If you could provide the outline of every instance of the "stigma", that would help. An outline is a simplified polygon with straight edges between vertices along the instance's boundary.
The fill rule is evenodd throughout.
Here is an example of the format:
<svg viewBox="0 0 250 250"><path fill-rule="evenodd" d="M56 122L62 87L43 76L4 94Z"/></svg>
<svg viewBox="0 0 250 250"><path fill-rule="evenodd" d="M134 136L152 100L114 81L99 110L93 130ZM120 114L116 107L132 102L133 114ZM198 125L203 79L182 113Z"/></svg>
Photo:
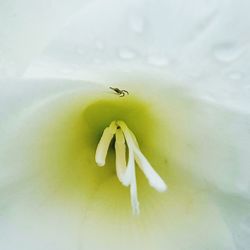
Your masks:
<svg viewBox="0 0 250 250"><path fill-rule="evenodd" d="M155 189L159 192L163 192L167 190L167 186L162 179L153 168L141 151L138 143L136 137L133 132L129 129L124 121L112 121L108 127L104 129L102 136L97 146L95 157L95 161L99 167L104 167L106 158L110 144L113 138L115 139L115 161L117 178L118 178L122 185L130 187L130 196L132 211L134 215L138 215L140 212L137 190L136 172L135 169L136 164L144 174L148 181L151 187ZM128 159L126 159L126 152L128 149Z"/></svg>

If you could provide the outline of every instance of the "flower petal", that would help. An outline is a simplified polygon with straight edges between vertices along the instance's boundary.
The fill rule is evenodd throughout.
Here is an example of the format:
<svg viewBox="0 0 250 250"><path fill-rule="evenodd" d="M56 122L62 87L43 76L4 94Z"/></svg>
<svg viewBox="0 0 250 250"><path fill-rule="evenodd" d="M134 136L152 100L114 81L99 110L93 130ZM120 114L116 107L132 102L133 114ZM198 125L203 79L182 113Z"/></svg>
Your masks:
<svg viewBox="0 0 250 250"><path fill-rule="evenodd" d="M78 11L80 7L84 7L91 0L79 0L65 1L53 0L53 3L49 0L45 0L41 2L35 2L31 0L25 0L21 3L17 1L3 2L0 3L0 14L1 18L0 29L0 78L9 77L14 77L21 76L27 68L32 60L36 58L52 39L54 39L57 35L59 30L68 22L72 15Z"/></svg>
<svg viewBox="0 0 250 250"><path fill-rule="evenodd" d="M247 11L249 7L249 2L245 0L240 3L232 1L216 1L192 0L187 3L183 0L169 1L161 0L157 1L147 0L126 0L119 3L114 0L109 0L104 2L96 1L84 8L48 47L35 64L31 66L26 75L31 76L45 76L100 80L107 70L115 69L117 71L125 72L145 67L149 70L155 70L172 74L177 79L188 85L198 85L211 91L220 87L228 92L233 91L240 91L239 85L243 87L241 94L245 93L249 80L247 63L249 59L248 46L249 34L249 16ZM237 76L237 71L240 79L231 78L233 72ZM218 58L218 54L222 56L222 61ZM224 62L224 57L230 59ZM204 83L209 79L209 84Z"/></svg>
<svg viewBox="0 0 250 250"><path fill-rule="evenodd" d="M169 155L169 164L163 163L162 151L152 145L159 145L157 138L162 138L162 129L150 143L151 147L147 151L147 143L139 143L152 160L168 183L169 192L160 195L149 187L147 181L137 173L140 200L141 214L136 220L131 214L127 190L120 184L111 168L96 168L94 160L94 152L99 138L94 139L88 136L91 126L87 127L82 114L88 98L92 99L95 92L104 94L105 90L92 84L85 84L79 87L80 82L73 82L63 81L65 90L56 96L52 90L51 98L46 98L32 105L28 112L24 109L24 115L16 116L16 126L5 127L6 135L1 134L0 158L1 162L1 198L3 235L1 245L10 250L14 250L18 245L26 249L34 249L38 241L40 249L76 249L80 247L84 249L125 249L134 247L160 250L168 248L173 249L235 249L230 230L224 220L216 202L208 195L207 191L197 188L202 186L185 172L178 164L172 165L176 159L174 153ZM30 87L37 88L41 83L47 91L51 88L48 80L34 82ZM178 149L181 144L175 143L172 148ZM172 99L172 104L178 107L176 99ZM15 98L16 103L22 103L22 99ZM10 241L10 237L14 237L16 241ZM136 115L138 124L139 115L137 111ZM18 105L11 109L17 111ZM208 234L207 228L213 228ZM54 231L48 231L48 226ZM173 92L168 94L173 97ZM159 151L153 152L152 148ZM115 96L116 100L122 100Z"/></svg>

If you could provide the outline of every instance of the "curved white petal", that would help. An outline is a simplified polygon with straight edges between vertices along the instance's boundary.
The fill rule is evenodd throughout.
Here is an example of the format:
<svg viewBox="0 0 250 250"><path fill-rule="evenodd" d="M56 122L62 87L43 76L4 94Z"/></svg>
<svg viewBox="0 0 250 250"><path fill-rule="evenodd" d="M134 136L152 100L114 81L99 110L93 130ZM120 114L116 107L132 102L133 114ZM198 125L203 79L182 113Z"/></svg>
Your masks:
<svg viewBox="0 0 250 250"><path fill-rule="evenodd" d="M30 92L24 91L27 95L25 101L30 101L27 109L22 109L23 99L13 98L15 105L8 110L16 111L15 126L5 127L4 134L2 129L0 154L1 166L1 229L2 233L1 244L5 249L14 250L18 246L22 249L34 249L39 242L38 249L92 249L142 249L192 249L237 249L224 213L218 206L218 202L208 194L209 186L200 184L204 172L191 165L191 170L198 171L197 179L191 178L180 164L186 158L181 158L177 155L183 152L182 157L191 157L187 163L196 163L197 158L186 149L182 149L183 141L189 141L189 136L175 124L176 131L183 135L183 140L179 140L178 134L173 133L172 123L169 123L168 133L153 133L156 137L141 144L142 136L137 138L144 151L157 167L162 177L167 180L169 191L160 195L149 187L146 179L138 173L138 187L141 211L139 218L134 218L131 214L127 189L120 184L113 170L116 164L111 168L109 158L108 166L101 171L94 163L94 153L96 145L86 132L92 134L89 114L82 113L86 104L96 96L102 99L108 97L118 101L123 99L114 95L109 95L104 88L91 83L60 80L56 81L49 80L31 81L23 81L23 86L27 85ZM198 108L203 107L198 100L190 99L182 92L183 96L179 99L180 89L174 99L174 89L169 89L170 109L178 106L186 99L184 113L191 119L196 114L204 114L194 109L194 114L187 104ZM171 135L177 139L170 151L166 151L167 160L164 150L159 142L163 135L167 137ZM158 123L157 128L162 129L167 117L178 119L177 112L170 112L166 109L162 125ZM213 184L219 184L211 178L206 177ZM31 101L35 96L42 101ZM136 112L131 118L140 118ZM136 134L140 133L138 129L132 129ZM16 241L10 241L10 237L14 237ZM159 111L156 105L151 108ZM208 234L208 228L213 228ZM7 86L12 86L10 81ZM203 158L200 163L205 163ZM146 122L151 123L150 118ZM191 125L187 119L187 125ZM130 124L134 126L131 119Z"/></svg>
<svg viewBox="0 0 250 250"><path fill-rule="evenodd" d="M73 78L98 78L96 72L114 68L118 70L129 70L144 66L162 71L169 72L187 84L205 85L203 80L210 79L208 89L219 85L236 91L235 85L241 84L242 88L248 88L248 75L249 47L248 43L249 37L249 16L247 11L250 1L244 0L240 3L233 1L216 1L194 0L187 2L183 0L172 1L134 0L127 0L120 2L113 0L107 1L96 1L84 8L74 19L48 47L34 65L27 71L27 76L61 76Z"/></svg>
<svg viewBox="0 0 250 250"><path fill-rule="evenodd" d="M37 57L52 39L56 37L61 29L79 9L84 7L91 0L74 0L70 1L60 0L45 0L41 1L25 0L21 1L15 0L10 1L1 1L0 6L0 14L1 18L0 27L0 78L21 76L29 65L31 61Z"/></svg>
<svg viewBox="0 0 250 250"><path fill-rule="evenodd" d="M250 225L250 205L249 200L239 199L238 197L226 196L220 194L216 196L215 196L218 203L220 205L222 214L228 226L232 232L232 235L235 243L236 249L248 249L249 245Z"/></svg>
<svg viewBox="0 0 250 250"><path fill-rule="evenodd" d="M245 110L249 110L250 93L248 68L249 54L249 16L247 11L250 1L244 0L240 3L233 1L216 1L194 0L187 2L183 0L171 1L135 0L137 1L127 0L120 2L113 0L93 2L83 9L79 13L60 34L43 52L36 62L30 66L25 75L29 77L63 77L72 79L85 79L104 82L104 80L115 83L121 79L114 78L113 74L122 73L126 76L137 71L148 72L158 75L172 76L167 81L174 79L193 88L198 88L203 96L210 100L215 100Z"/></svg>
<svg viewBox="0 0 250 250"><path fill-rule="evenodd" d="M94 143L87 134L93 132L91 125L82 121L81 112L90 95L106 96L105 88L79 81L57 80L28 80L1 83L0 103L1 124L0 164L1 168L0 245L8 250L21 249L74 249L174 249L243 249L249 246L249 152L250 131L249 102L250 98L248 65L249 57L249 1L207 1L193 0L188 2L183 0L172 1L128 0L120 2L109 0L105 1L95 1L83 8L61 33L46 49L26 73L26 77L44 77L82 79L101 82L107 87L112 84L124 87L134 96L143 98L157 116L156 123L145 122L146 135L149 130L148 124L152 124L154 139L146 140L139 128L135 129L143 149L169 186L169 192L162 195L147 188L147 181L138 173L138 193L140 200L141 216L137 218L131 217L127 191L117 180L112 168L105 168L104 172L92 165L92 151L87 148ZM136 128L136 119L131 121L132 127ZM82 165L91 167L82 169Z"/></svg>

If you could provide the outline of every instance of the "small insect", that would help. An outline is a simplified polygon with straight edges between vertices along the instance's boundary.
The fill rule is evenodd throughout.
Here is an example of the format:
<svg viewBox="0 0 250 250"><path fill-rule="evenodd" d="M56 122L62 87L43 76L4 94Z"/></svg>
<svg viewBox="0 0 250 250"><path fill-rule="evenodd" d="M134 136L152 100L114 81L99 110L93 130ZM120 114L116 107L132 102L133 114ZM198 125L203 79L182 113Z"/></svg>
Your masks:
<svg viewBox="0 0 250 250"><path fill-rule="evenodd" d="M126 90L121 90L118 88L108 87L112 90L116 92L115 93L121 97L124 97L126 94L129 95L129 92Z"/></svg>

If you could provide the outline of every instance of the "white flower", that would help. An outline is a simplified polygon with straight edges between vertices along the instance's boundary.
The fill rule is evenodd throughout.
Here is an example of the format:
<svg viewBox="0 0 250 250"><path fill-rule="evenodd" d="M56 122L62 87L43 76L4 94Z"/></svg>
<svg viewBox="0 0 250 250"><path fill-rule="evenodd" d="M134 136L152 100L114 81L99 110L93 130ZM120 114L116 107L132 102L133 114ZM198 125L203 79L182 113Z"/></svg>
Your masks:
<svg viewBox="0 0 250 250"><path fill-rule="evenodd" d="M0 131L0 186L1 190L0 213L0 248L6 250L35 250L119 249L144 250L237 249L248 249L250 236L250 173L249 169L250 141L249 45L249 3L245 1L190 1L178 0L174 1L132 0L121 1L110 0L106 1L92 1L76 14L60 33L57 39L52 40L37 59L30 65L20 79L5 79L0 82L0 112L1 116ZM127 90L130 94L120 98L109 86ZM136 216L131 212L130 195L133 211L140 214ZM129 150L128 160L125 156L124 149ZM114 137L116 142L109 141Z"/></svg>

